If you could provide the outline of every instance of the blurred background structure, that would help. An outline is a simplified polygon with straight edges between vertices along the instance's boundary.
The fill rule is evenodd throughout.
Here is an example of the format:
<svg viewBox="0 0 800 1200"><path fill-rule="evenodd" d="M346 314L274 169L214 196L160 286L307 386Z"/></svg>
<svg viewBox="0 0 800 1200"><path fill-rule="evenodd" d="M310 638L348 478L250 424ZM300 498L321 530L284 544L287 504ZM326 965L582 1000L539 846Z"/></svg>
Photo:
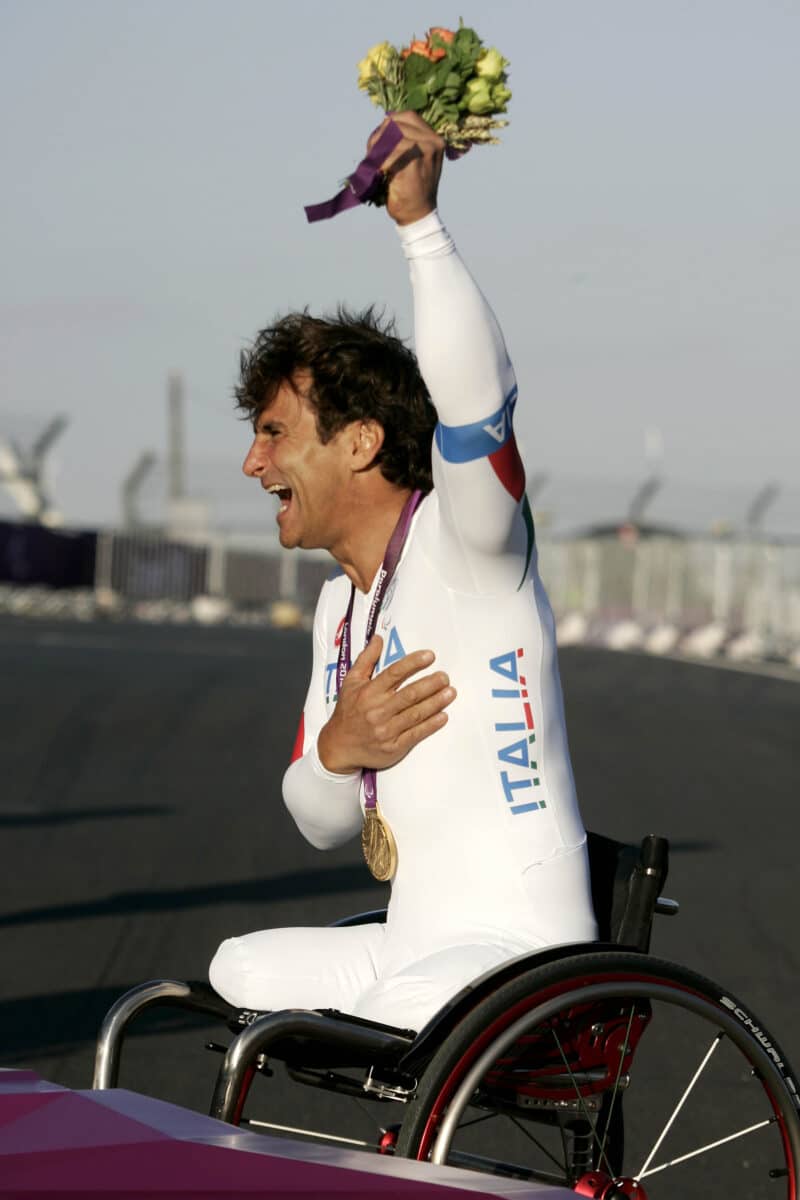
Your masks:
<svg viewBox="0 0 800 1200"><path fill-rule="evenodd" d="M49 500L46 476L47 453L68 425L68 419L61 414L46 421L24 416L0 413L0 482L15 510L24 518L39 522L49 527L62 524L61 514Z"/></svg>
<svg viewBox="0 0 800 1200"><path fill-rule="evenodd" d="M66 424L63 417L44 425L0 415L0 479L6 494L6 519L0 521L0 611L17 615L214 623L308 625L320 587L332 566L326 553L283 551L278 543L272 503L225 457L187 458L183 382L175 372L166 381L166 446L140 452L119 482L119 520L106 527L80 530L61 528L57 496L48 479L47 452ZM740 661L769 659L800 667L800 493L767 480L759 487L723 487L674 482L650 460L640 480L575 479L529 473L541 569L558 620L560 642ZM647 431L651 445L658 431Z"/></svg>

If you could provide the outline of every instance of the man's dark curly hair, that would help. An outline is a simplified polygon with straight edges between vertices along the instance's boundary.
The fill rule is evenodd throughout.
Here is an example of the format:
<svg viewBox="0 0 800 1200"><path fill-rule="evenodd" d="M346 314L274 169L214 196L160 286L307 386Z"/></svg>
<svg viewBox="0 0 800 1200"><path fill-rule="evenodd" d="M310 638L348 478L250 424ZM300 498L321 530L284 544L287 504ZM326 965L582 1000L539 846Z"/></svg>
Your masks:
<svg viewBox="0 0 800 1200"><path fill-rule="evenodd" d="M258 334L252 347L241 352L240 380L234 392L238 408L255 425L262 411L270 405L282 383L292 384L297 370L310 370L312 382L308 399L315 410L318 435L324 444L351 421L375 419L384 429L384 443L375 461L386 480L403 487L431 490L431 444L437 419L414 354L397 336L394 321L377 313L373 307L355 313L340 305L335 315L318 319L306 311L286 314Z"/></svg>

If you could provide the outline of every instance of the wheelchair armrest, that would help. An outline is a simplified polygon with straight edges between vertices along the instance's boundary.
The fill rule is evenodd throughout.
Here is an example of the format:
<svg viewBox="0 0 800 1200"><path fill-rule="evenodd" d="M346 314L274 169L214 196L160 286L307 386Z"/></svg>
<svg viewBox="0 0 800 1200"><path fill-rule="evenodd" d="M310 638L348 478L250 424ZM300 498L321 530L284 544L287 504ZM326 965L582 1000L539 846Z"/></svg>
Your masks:
<svg viewBox="0 0 800 1200"><path fill-rule="evenodd" d="M383 909L370 910L360 913L347 916L331 923L329 927L345 927L375 923L385 923L387 911L384 907Z"/></svg>

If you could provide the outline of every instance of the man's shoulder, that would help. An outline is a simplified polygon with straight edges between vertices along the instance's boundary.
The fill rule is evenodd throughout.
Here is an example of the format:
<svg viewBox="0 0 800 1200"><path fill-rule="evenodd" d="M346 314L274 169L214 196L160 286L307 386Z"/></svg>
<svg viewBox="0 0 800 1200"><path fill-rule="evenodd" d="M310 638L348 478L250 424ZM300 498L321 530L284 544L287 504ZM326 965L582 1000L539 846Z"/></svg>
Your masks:
<svg viewBox="0 0 800 1200"><path fill-rule="evenodd" d="M317 601L314 617L314 629L316 634L327 640L334 620L338 622L340 618L338 614L346 608L349 591L349 580L340 567L334 566L326 576L321 586Z"/></svg>
<svg viewBox="0 0 800 1200"><path fill-rule="evenodd" d="M328 601L336 602L340 594L345 595L349 593L350 582L343 569L337 564L332 567L322 583L318 602L320 607L324 608Z"/></svg>

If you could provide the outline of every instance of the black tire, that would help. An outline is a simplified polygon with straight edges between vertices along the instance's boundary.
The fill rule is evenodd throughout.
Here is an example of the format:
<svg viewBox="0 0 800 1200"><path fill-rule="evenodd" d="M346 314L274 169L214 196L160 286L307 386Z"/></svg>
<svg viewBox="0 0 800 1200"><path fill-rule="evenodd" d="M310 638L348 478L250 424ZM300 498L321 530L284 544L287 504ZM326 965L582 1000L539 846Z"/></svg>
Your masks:
<svg viewBox="0 0 800 1200"><path fill-rule="evenodd" d="M501 987L471 1010L432 1059L406 1108L396 1153L574 1187L590 1188L593 1171L598 1191L584 1190L585 1195L636 1195L646 1200L674 1197L737 1200L800 1200L800 1104L791 1069L775 1040L747 1007L712 982L680 966L642 954L621 951L588 953L536 967ZM708 1055L655 1159L645 1160L707 1049ZM603 1192L604 1181L622 1178L629 1191ZM500 1141L499 1122L509 1122L512 1132Z"/></svg>

